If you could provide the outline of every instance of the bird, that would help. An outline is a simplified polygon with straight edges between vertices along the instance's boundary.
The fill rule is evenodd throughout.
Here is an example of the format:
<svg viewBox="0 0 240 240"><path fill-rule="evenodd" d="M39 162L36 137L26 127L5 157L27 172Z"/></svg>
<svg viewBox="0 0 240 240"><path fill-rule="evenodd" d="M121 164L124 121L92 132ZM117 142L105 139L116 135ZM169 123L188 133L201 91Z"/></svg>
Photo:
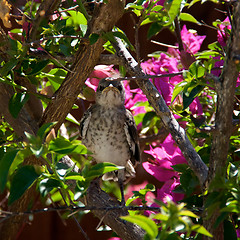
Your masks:
<svg viewBox="0 0 240 240"><path fill-rule="evenodd" d="M135 171L136 164L140 162L141 158L137 128L133 116L129 110L125 108L124 104L125 102L125 90L122 82L113 78L108 77L100 80L97 89L95 103L88 108L84 114L80 122L80 135L82 139L82 143L92 152L92 156L96 163L109 162L122 167L117 171L105 173L101 178L106 181L109 180L118 181L120 187L121 197L121 205L125 205L124 190L123 184L130 178L135 177L136 172Z"/></svg>

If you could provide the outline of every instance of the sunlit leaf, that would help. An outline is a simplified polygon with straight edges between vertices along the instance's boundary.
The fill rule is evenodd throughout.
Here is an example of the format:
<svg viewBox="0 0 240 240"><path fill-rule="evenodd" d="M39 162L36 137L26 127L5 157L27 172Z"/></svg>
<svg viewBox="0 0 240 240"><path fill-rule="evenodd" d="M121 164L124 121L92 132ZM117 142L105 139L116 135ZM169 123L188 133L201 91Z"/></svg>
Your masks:
<svg viewBox="0 0 240 240"><path fill-rule="evenodd" d="M192 226L191 229L191 230L204 235L209 237L213 237L213 235L206 230L202 225L196 224Z"/></svg>
<svg viewBox="0 0 240 240"><path fill-rule="evenodd" d="M57 188L61 186L61 184L58 180L49 178L47 178L40 181L39 186L39 190L41 195L44 197L55 188Z"/></svg>
<svg viewBox="0 0 240 240"><path fill-rule="evenodd" d="M145 230L148 235L149 235L150 239L155 239L158 233L158 228L155 222L149 218L145 216L141 215L136 215L132 216L122 216L121 218L132 223L136 224L142 228L144 230Z"/></svg>
<svg viewBox="0 0 240 240"><path fill-rule="evenodd" d="M181 21L185 21L192 22L198 24L200 24L191 14L187 13L180 13L180 16L179 17Z"/></svg>
<svg viewBox="0 0 240 240"><path fill-rule="evenodd" d="M68 154L72 152L73 152L73 151L77 146L72 144L70 141L62 137L58 137L58 138L51 140L49 144L49 151L51 151L61 154Z"/></svg>
<svg viewBox="0 0 240 240"><path fill-rule="evenodd" d="M65 178L65 180L71 180L84 181L85 179L83 176L78 173L72 172L70 172L70 174L69 172Z"/></svg>
<svg viewBox="0 0 240 240"><path fill-rule="evenodd" d="M124 168L122 167L114 165L116 164L106 162L102 162L104 163L99 163L91 167L84 176L85 177L89 179L94 179L92 178L98 177L108 172L110 172Z"/></svg>

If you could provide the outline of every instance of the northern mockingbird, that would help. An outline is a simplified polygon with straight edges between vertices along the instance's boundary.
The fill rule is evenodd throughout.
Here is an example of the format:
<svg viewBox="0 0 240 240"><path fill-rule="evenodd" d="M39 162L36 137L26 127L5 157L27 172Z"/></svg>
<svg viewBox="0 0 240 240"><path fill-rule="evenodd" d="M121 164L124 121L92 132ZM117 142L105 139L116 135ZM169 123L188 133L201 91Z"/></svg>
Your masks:
<svg viewBox="0 0 240 240"><path fill-rule="evenodd" d="M125 99L125 92L122 82L110 78L100 79L96 94L96 103L89 108L85 113L80 123L80 134L82 138L82 142L93 154L93 158L97 163L106 162L114 163L119 166L123 166L124 168L117 171L104 174L102 178L104 180L113 180L119 182L122 197L121 204L125 206L125 202L123 190L123 182L129 177L135 177L135 168L136 162L140 162L140 150L136 125L133 117L130 111L126 109L124 105Z"/></svg>

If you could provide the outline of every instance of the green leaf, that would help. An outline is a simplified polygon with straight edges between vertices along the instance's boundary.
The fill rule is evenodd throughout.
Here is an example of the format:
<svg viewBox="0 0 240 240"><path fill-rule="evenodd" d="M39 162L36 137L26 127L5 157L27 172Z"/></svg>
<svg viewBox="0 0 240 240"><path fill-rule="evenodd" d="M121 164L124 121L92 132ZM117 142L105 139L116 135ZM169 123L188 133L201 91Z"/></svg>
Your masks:
<svg viewBox="0 0 240 240"><path fill-rule="evenodd" d="M75 140L71 141L72 144L76 146L76 148L74 149L72 153L79 154L87 154L89 153L87 149L82 143L82 142L78 140Z"/></svg>
<svg viewBox="0 0 240 240"><path fill-rule="evenodd" d="M89 36L90 43L92 46L92 44L96 43L100 36L99 34L93 33Z"/></svg>
<svg viewBox="0 0 240 240"><path fill-rule="evenodd" d="M3 192L4 189L7 181L8 174L10 167L14 160L19 150L8 150L3 156L0 160L0 192Z"/></svg>
<svg viewBox="0 0 240 240"><path fill-rule="evenodd" d="M67 120L79 126L81 124L75 119L77 118L74 118L72 114L68 113L67 117L66 115L66 120Z"/></svg>
<svg viewBox="0 0 240 240"><path fill-rule="evenodd" d="M63 69L57 68L52 69L49 73L43 73L42 75L43 77L47 77L48 79L55 91L59 88L65 78L67 74L67 71Z"/></svg>
<svg viewBox="0 0 240 240"><path fill-rule="evenodd" d="M1 69L0 67L0 75L4 77L5 76L7 75L9 71L14 69L18 62L18 60L19 59L13 58L11 59L7 62L5 64Z"/></svg>
<svg viewBox="0 0 240 240"><path fill-rule="evenodd" d="M71 48L67 45L65 43L63 44L59 44L60 51L66 56L70 56L71 54Z"/></svg>
<svg viewBox="0 0 240 240"><path fill-rule="evenodd" d="M44 61L37 62L31 71L31 72L25 74L28 75L35 75L39 73L48 65L49 61L50 60L42 60Z"/></svg>
<svg viewBox="0 0 240 240"><path fill-rule="evenodd" d="M162 24L158 22L155 22L150 25L147 35L148 40L149 39L153 36L160 32L162 30L163 26Z"/></svg>
<svg viewBox="0 0 240 240"><path fill-rule="evenodd" d="M200 61L195 61L195 62L191 64L189 68L189 72L197 79L203 77L205 73L205 68L202 66Z"/></svg>
<svg viewBox="0 0 240 240"><path fill-rule="evenodd" d="M39 190L41 195L44 197L55 188L57 188L61 186L61 184L58 180L49 178L47 178L40 181L39 186Z"/></svg>
<svg viewBox="0 0 240 240"><path fill-rule="evenodd" d="M34 166L26 165L17 170L13 177L11 184L10 191L9 200L8 198L9 204L11 204L22 196L27 189L32 185L39 176L40 174L36 172L35 168Z"/></svg>
<svg viewBox="0 0 240 240"><path fill-rule="evenodd" d="M159 214L154 215L154 219L164 221L168 221L169 217L167 214L157 213Z"/></svg>
<svg viewBox="0 0 240 240"><path fill-rule="evenodd" d="M85 178L81 175L78 173L74 172L70 172L70 174L69 172L65 178L65 180L74 180L81 181L85 181Z"/></svg>
<svg viewBox="0 0 240 240"><path fill-rule="evenodd" d="M156 115L157 117L156 112L152 111L151 112L147 112L144 116L142 122L143 128L149 126L152 120Z"/></svg>
<svg viewBox="0 0 240 240"><path fill-rule="evenodd" d="M194 88L192 90L189 95L190 96L186 96L186 93L183 94L183 110L185 110L193 101L197 96L204 88L204 86L200 85L199 85Z"/></svg>
<svg viewBox="0 0 240 240"><path fill-rule="evenodd" d="M18 118L17 117L20 111L24 105L28 100L29 99L29 95L28 94L23 92L22 93L18 92L20 93L15 93L11 98L9 101L9 110L11 114L14 118Z"/></svg>
<svg viewBox="0 0 240 240"><path fill-rule="evenodd" d="M164 2L164 7L168 10L168 14L170 18L170 23L174 20L179 13L180 11L182 0L168 0Z"/></svg>
<svg viewBox="0 0 240 240"><path fill-rule="evenodd" d="M233 223L227 220L225 220L224 223L224 239L228 240L226 239L237 240L238 238L236 232L236 228L235 230Z"/></svg>
<svg viewBox="0 0 240 240"><path fill-rule="evenodd" d="M185 172L187 168L188 168L190 167L186 164L178 164L170 166L176 171L179 172Z"/></svg>
<svg viewBox="0 0 240 240"><path fill-rule="evenodd" d="M171 103L173 103L177 96L182 92L183 92L184 89L187 84L187 81L183 81L183 82L178 83L174 88L172 96Z"/></svg>
<svg viewBox="0 0 240 240"><path fill-rule="evenodd" d="M70 15L67 20L66 25L67 26L72 26L79 27L79 25L87 25L87 20L84 15L80 12L72 10L69 10L68 12Z"/></svg>
<svg viewBox="0 0 240 240"><path fill-rule="evenodd" d="M200 24L191 14L187 13L180 13L180 16L179 17L181 21L185 21L192 22L198 24Z"/></svg>
<svg viewBox="0 0 240 240"><path fill-rule="evenodd" d="M198 219L199 217L195 214L192 212L188 210L181 210L183 211L179 212L179 215L184 216L192 217L193 218Z"/></svg>
<svg viewBox="0 0 240 240"><path fill-rule="evenodd" d="M39 135L40 139L43 139L51 128L58 122L53 122L51 123L47 123L41 126L38 131L37 134L38 137Z"/></svg>
<svg viewBox="0 0 240 240"><path fill-rule="evenodd" d="M108 172L110 172L124 168L124 167L114 165L116 164L106 162L102 162L104 163L99 163L93 166L86 172L84 177L88 179L94 179L92 178L98 177Z"/></svg>
<svg viewBox="0 0 240 240"><path fill-rule="evenodd" d="M61 154L67 154L72 153L77 146L72 144L70 141L62 137L58 137L58 138L51 140L49 144L49 151L51 151Z"/></svg>
<svg viewBox="0 0 240 240"><path fill-rule="evenodd" d="M210 233L202 226L198 224L196 224L192 226L191 229L193 231L204 235L209 237L213 237L211 233Z"/></svg>
<svg viewBox="0 0 240 240"><path fill-rule="evenodd" d="M148 235L149 235L150 239L155 239L157 237L158 233L158 228L155 222L147 217L142 215L137 215L131 216L127 215L129 216L122 216L121 218L132 223L136 224L142 228L144 230L145 230Z"/></svg>

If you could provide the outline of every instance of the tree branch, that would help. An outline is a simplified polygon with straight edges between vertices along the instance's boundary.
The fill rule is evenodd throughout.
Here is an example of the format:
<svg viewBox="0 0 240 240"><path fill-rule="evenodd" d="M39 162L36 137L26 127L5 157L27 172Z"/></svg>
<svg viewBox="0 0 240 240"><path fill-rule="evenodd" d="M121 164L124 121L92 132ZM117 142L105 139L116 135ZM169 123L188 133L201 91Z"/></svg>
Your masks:
<svg viewBox="0 0 240 240"><path fill-rule="evenodd" d="M99 62L100 56L103 50L103 43L106 41L102 38L99 38L97 42L91 45L88 40L82 42L77 53L76 54L75 59L70 72L69 72L64 81L56 93L55 93L51 102L46 109L42 118L40 125L50 122L59 121L55 126L56 131L65 119L66 116L70 111L78 95L81 91L85 81L89 75L93 70L95 65ZM111 0L106 4L101 4L98 11L89 23L88 34L94 33L101 34L103 32L107 32L111 30L117 21L122 15L124 9L123 2L119 0Z"/></svg>
<svg viewBox="0 0 240 240"><path fill-rule="evenodd" d="M174 139L181 150L190 167L194 172L198 178L202 187L206 180L208 172L208 168L204 163L201 158L195 150L189 140L183 128L180 126L167 106L162 96L152 83L151 81L145 79L145 74L141 68L125 47L120 39L116 38L116 42L113 44L116 50L119 57L125 62L125 66L130 75L136 76L137 80L136 81L139 86L148 99L150 103L155 110L157 114L161 119L165 127L171 134Z"/></svg>
<svg viewBox="0 0 240 240"><path fill-rule="evenodd" d="M124 209L119 209L121 210L111 211L105 211L107 212L101 211L93 210L94 215L98 217L99 219L103 219L104 223L111 227L118 235L121 239L128 240L139 240L144 238L145 233L141 228L134 224L124 221L119 218L121 216L128 215L128 211ZM93 206L102 207L107 206L111 207L115 207L119 206L119 202L114 201L110 198L108 194L101 190L97 181L93 181L89 187L88 189L87 200L88 205Z"/></svg>
<svg viewBox="0 0 240 240"><path fill-rule="evenodd" d="M235 4L233 16L233 23L231 35L228 43L227 54L222 73L219 80L217 94L217 107L215 125L215 129L217 129L217 133L213 137L211 154L210 159L210 165L209 176L208 183L213 179L215 175L220 173L223 169L226 164L229 146L229 139L231 135L233 126L232 122L232 118L234 103L235 92L236 84L239 73L237 66L240 55L240 15L240 4L239 2Z"/></svg>
<svg viewBox="0 0 240 240"><path fill-rule="evenodd" d="M235 91L237 79L239 75L238 67L240 56L240 11L240 3L239 1L233 4L233 14L232 29L230 37L228 41L226 58L221 76L218 84L217 93L217 107L215 123L215 129L217 130L213 136L210 158L208 179L207 182L207 186L211 184L212 181L217 175L225 177L226 173L226 166L229 147L230 137L232 133L233 128L232 119L234 103ZM222 240L224 235L223 232L223 224L220 224L217 229L214 226L216 220L220 213L216 210L208 221L204 224L208 231L214 235L214 239L218 240Z"/></svg>

